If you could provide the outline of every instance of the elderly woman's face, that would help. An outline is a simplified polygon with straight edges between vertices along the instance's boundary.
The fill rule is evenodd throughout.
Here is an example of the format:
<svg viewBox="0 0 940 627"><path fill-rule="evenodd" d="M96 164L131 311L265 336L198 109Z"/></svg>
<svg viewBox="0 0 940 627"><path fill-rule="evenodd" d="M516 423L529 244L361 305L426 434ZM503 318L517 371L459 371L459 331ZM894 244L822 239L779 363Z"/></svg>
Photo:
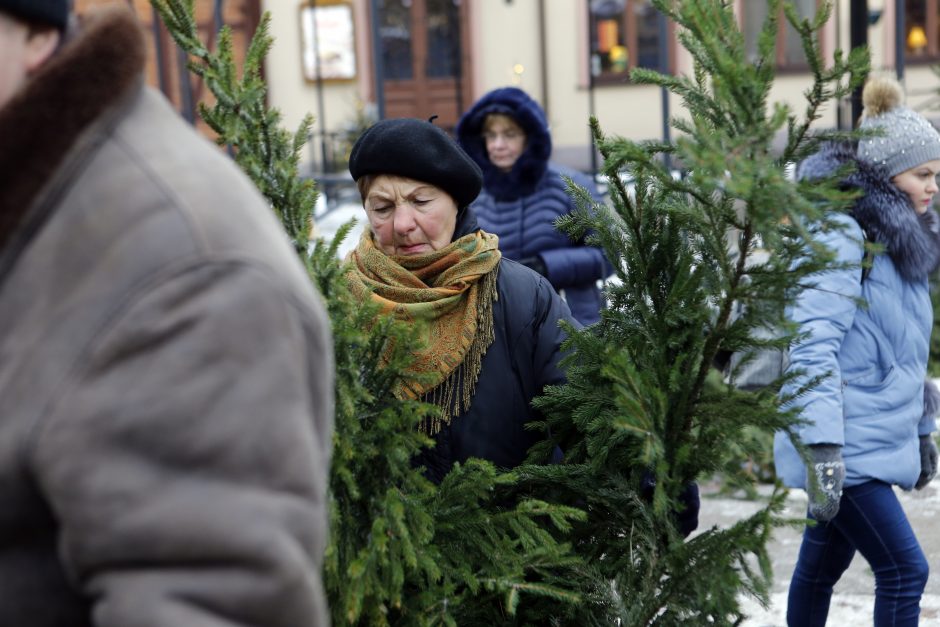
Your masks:
<svg viewBox="0 0 940 627"><path fill-rule="evenodd" d="M526 148L526 135L522 128L513 119L504 115L494 114L487 117L484 123L483 136L489 160L494 166L506 172L511 171L514 165Z"/></svg>
<svg viewBox="0 0 940 627"><path fill-rule="evenodd" d="M387 175L380 175L375 177L366 194L363 202L376 243L380 249L388 255L404 256L421 254L441 249L451 243L456 224L457 206L451 196L438 187L409 178Z"/></svg>

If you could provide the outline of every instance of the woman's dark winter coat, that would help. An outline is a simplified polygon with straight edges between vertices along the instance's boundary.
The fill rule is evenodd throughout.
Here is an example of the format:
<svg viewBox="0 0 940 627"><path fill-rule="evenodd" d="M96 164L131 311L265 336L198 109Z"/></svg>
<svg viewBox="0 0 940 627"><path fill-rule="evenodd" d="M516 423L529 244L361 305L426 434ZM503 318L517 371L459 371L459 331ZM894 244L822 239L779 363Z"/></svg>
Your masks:
<svg viewBox="0 0 940 627"><path fill-rule="evenodd" d="M600 202L600 197L593 182L583 174L549 162L553 144L542 108L524 92L516 88L502 88L490 92L473 105L461 119L456 131L459 144L480 166L484 174L484 189L472 205L483 230L500 236L499 246L504 256L515 261L538 256L545 267L547 277L556 290L562 292L575 318L586 325L598 321L602 301L597 282L609 276L613 270L601 250L570 238L555 228L554 220L575 210L575 203L568 194L563 176L571 177L575 183L585 188ZM486 116L495 113L508 115L522 127L527 137L526 148L509 173L503 172L490 163L482 134Z"/></svg>
<svg viewBox="0 0 940 627"><path fill-rule="evenodd" d="M455 462L462 462L471 457L483 458L502 468L512 468L523 462L529 448L544 435L525 429L524 424L540 416L531 406L532 399L541 394L545 386L562 384L567 380L557 364L562 354L560 347L565 335L558 323L561 319L580 326L571 316L569 309L544 278L537 273L504 257L499 264L497 285L498 297L493 306L495 338L485 354L475 392L469 410L457 416L435 436L436 446L421 454L415 463L425 467L429 478L439 483ZM459 216L454 240L479 228L472 209L464 209Z"/></svg>
<svg viewBox="0 0 940 627"><path fill-rule="evenodd" d="M940 264L939 218L932 208L918 216L907 194L898 189L880 168L858 160L848 146L829 146L802 164L798 176L807 181L836 175L845 164L854 164L854 170L844 181L844 186L862 191L850 215L839 217L845 228L820 235L819 240L833 251L844 267L812 277L816 287L804 290L787 314L810 336L790 349L790 369L803 369L805 373L783 388L782 394L792 394L809 377L829 373L820 384L796 400L807 423L797 430L802 443L842 445L847 487L875 479L911 489L922 471L917 437L935 431L935 387L924 383L933 318L927 278ZM775 440L775 460L778 474L789 487L805 487L805 466L787 434L778 433ZM865 237L884 246L884 253L876 255L866 280L860 281ZM868 305L858 306L859 297Z"/></svg>
<svg viewBox="0 0 940 627"><path fill-rule="evenodd" d="M138 21L127 8L88 13L81 33L60 49L0 111L0 538L0 625L31 627L294 627L328 623L320 571L327 537L326 489L332 440L333 368L328 318L306 272L267 203L232 161L185 123L160 94L142 86L146 52Z"/></svg>

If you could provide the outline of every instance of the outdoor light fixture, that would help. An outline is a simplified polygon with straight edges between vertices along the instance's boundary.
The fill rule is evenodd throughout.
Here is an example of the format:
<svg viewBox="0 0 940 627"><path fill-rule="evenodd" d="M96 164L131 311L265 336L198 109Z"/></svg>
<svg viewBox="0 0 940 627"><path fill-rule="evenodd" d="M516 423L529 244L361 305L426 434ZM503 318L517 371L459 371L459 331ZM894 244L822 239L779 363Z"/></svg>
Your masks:
<svg viewBox="0 0 940 627"><path fill-rule="evenodd" d="M909 49L915 52L920 52L927 46L928 42L924 28L919 25L915 25L909 31L907 39L907 45Z"/></svg>

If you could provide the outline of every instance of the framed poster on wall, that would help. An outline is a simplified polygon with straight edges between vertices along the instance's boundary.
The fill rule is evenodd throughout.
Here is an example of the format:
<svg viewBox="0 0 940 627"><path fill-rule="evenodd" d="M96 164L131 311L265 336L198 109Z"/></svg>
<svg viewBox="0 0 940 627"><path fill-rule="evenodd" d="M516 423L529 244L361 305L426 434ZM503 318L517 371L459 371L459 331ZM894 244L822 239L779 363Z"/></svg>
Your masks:
<svg viewBox="0 0 940 627"><path fill-rule="evenodd" d="M304 77L308 82L315 82L319 80L334 81L353 80L356 76L355 42L353 18L351 5L343 1L331 0L305 0L300 7L302 62Z"/></svg>

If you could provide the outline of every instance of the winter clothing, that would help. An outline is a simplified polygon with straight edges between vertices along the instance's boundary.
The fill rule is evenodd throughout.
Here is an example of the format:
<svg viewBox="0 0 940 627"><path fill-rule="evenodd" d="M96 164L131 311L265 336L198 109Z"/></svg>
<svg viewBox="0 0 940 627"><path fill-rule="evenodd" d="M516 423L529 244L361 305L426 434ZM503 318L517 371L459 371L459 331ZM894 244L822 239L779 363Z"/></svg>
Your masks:
<svg viewBox="0 0 940 627"><path fill-rule="evenodd" d="M0 625L50 626L292 626L328 624L320 568L327 532L326 493L332 422L332 350L324 308L271 210L234 164L181 120L160 94L142 86L145 49L134 15L124 8L94 12L82 29L0 112L0 355L0 590Z"/></svg>
<svg viewBox="0 0 940 627"><path fill-rule="evenodd" d="M690 535L698 526L698 519L701 504L699 486L694 482L688 482L678 496L678 500L682 507L674 513L676 525L683 537ZM641 478L640 489L640 497L648 503L652 503L655 495L656 480L654 474L648 470Z"/></svg>
<svg viewBox="0 0 940 627"><path fill-rule="evenodd" d="M794 627L825 627L833 588L858 551L867 560L879 584L875 586L874 626L917 627L919 612L919 601L927 583L930 567L892 487L881 481L871 481L845 489L839 514L829 523L806 527L798 561L788 590L787 624Z"/></svg>
<svg viewBox="0 0 940 627"><path fill-rule="evenodd" d="M503 468L515 467L524 461L529 448L542 437L539 433L526 430L524 425L540 416L530 403L548 385L558 385L565 382L565 375L557 366L561 356L560 345L565 337L557 322L564 319L577 326L568 309L543 277L504 257L499 264L497 279L498 296L493 305L494 340L486 351L470 407L442 428L435 438L435 447L420 454L416 462L425 467L430 479L439 483L455 463L474 457L486 459ZM472 210L467 210L459 217L454 237L455 241L479 228Z"/></svg>
<svg viewBox="0 0 940 627"><path fill-rule="evenodd" d="M919 438L919 445L921 465L921 472L914 489L922 489L936 476L938 468L938 449L932 435L921 435Z"/></svg>
<svg viewBox="0 0 940 627"><path fill-rule="evenodd" d="M913 488L922 472L919 439L934 431L938 392L932 383L924 381L933 316L926 276L940 264L940 240L937 214L931 209L918 216L908 195L892 182L885 165L861 160L846 146L828 146L802 164L797 175L807 181L833 176L850 162L855 168L841 184L861 192L849 216L838 216L843 229L834 229L818 237L846 267L819 274L813 287L802 291L787 314L807 337L789 348L789 370L802 373L782 388L782 394L795 398L806 424L797 428L797 436L809 447L818 486L807 486L806 469L787 433L776 433L774 453L778 476L789 486L810 489L810 515L821 523L806 529L789 591L788 625L825 625L833 587L858 551L868 560L876 579L875 625L916 625L928 571L926 559L891 487ZM859 281L866 238L883 246L886 252L875 257L865 281ZM795 393L810 377L823 376L822 381L803 396ZM868 304L860 308L859 297Z"/></svg>
<svg viewBox="0 0 940 627"><path fill-rule="evenodd" d="M932 160L940 159L940 135L931 123L919 114L904 106L899 106L903 96L900 85L891 77L874 77L867 82L863 92L863 99L866 103L860 128L867 130L882 130L882 135L860 139L858 147L858 157L870 163L883 166L888 178Z"/></svg>
<svg viewBox="0 0 940 627"><path fill-rule="evenodd" d="M54 26L60 30L64 30L67 24L69 7L68 0L0 0L0 11L21 19Z"/></svg>
<svg viewBox="0 0 940 627"><path fill-rule="evenodd" d="M394 392L398 398L418 399L431 392L431 402L441 407L441 413L431 418L424 431L431 435L435 434L456 415L469 408L484 355L493 340L493 302L496 295L497 268L501 257L495 236L479 231L472 232L439 249L420 255L390 257L374 244L371 230L362 233L359 245L349 256L351 268L348 277L352 293L361 300L370 300L378 305L382 313L391 314L401 320L426 326L426 345L413 349L413 361L405 371L407 382Z"/></svg>
<svg viewBox="0 0 940 627"><path fill-rule="evenodd" d="M397 175L432 184L447 192L461 209L469 205L478 195L482 184L482 175L479 168L444 131L432 123L414 119L388 119L377 122L363 133L352 148L349 161L349 169L354 181L367 174Z"/></svg>
<svg viewBox="0 0 940 627"><path fill-rule="evenodd" d="M809 511L813 518L820 521L829 521L837 514L842 495L845 476L845 466L841 452L842 446L822 444L816 444L809 447L816 484L814 489L810 488Z"/></svg>
<svg viewBox="0 0 940 627"><path fill-rule="evenodd" d="M833 175L845 162L854 161L856 169L844 183L863 192L851 214L840 219L846 228L821 235L821 241L836 253L838 261L856 265L818 275L815 289L804 290L788 314L811 337L790 348L790 369L806 369L806 374L784 388L783 394L790 394L809 377L830 372L812 391L797 400L808 423L798 429L803 443L841 445L846 468L846 487L875 479L911 489L921 472L918 436L935 431L935 400L925 405L925 397L937 392L924 382L933 315L926 277L940 262L937 214L930 208L922 217L916 214L907 195L892 184L880 169L857 159L845 147L829 147L804 162L799 173L802 178L815 179ZM775 441L775 459L778 474L789 487L805 487L806 469L788 437L778 432ZM885 248L885 253L875 256L869 277L862 283L859 278L865 234ZM866 308L856 306L859 296L867 302Z"/></svg>
<svg viewBox="0 0 940 627"><path fill-rule="evenodd" d="M588 246L582 241L575 242L554 227L555 220L575 210L575 204L568 194L563 176L571 177L575 183L587 189L598 203L601 199L592 181L582 174L549 162L553 144L542 108L524 92L516 88L501 88L486 94L469 109L460 120L456 130L458 142L483 170L484 188L473 205L482 228L499 236L501 252L507 257L517 261L534 257L539 258L552 285L563 294L574 316L584 324L597 322L603 298L596 283L611 274L612 268L599 248ZM526 133L526 148L509 172L504 172L490 162L482 134L487 115L497 113L507 115L514 119Z"/></svg>

